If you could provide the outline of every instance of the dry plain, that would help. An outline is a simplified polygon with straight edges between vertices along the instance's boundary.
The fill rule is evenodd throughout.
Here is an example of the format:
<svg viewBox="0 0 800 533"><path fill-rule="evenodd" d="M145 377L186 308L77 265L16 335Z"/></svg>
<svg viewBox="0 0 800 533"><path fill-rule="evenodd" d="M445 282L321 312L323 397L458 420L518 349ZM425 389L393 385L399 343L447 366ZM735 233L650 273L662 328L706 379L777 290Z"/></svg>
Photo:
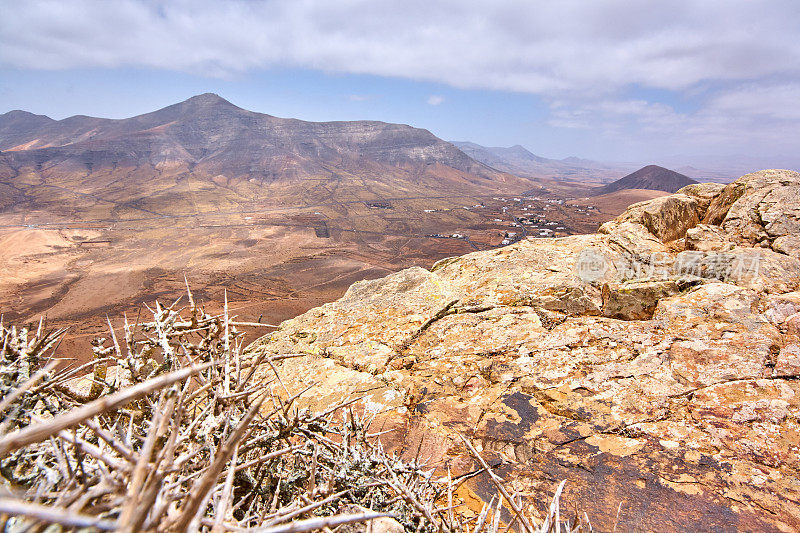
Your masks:
<svg viewBox="0 0 800 533"><path fill-rule="evenodd" d="M476 191L480 194L377 190L365 182L338 187L329 180L320 180L302 194L280 186L266 187L246 181L232 182L212 179L186 183L143 198L134 203L115 200L113 183L95 182L81 190L29 184L28 194L38 194L36 210L8 209L0 215L0 308L6 321L33 322L46 315L49 325L71 327L59 351L65 357L88 355L90 339L107 329L106 316L119 328L124 313L133 321L143 303L174 301L184 292L187 280L197 298L218 311L226 292L232 310L242 321L274 324L338 297L355 281L378 277L416 264L428 268L437 260L499 245L507 235L536 236L535 226L522 229L515 221L536 211L544 219L557 222L560 235L593 231L597 225L621 212L628 203L661 194L653 191L625 191L604 199L579 199L581 187L543 180L534 191ZM269 331L268 327L249 328L250 337ZM597 206L596 210L579 210L569 204Z"/></svg>

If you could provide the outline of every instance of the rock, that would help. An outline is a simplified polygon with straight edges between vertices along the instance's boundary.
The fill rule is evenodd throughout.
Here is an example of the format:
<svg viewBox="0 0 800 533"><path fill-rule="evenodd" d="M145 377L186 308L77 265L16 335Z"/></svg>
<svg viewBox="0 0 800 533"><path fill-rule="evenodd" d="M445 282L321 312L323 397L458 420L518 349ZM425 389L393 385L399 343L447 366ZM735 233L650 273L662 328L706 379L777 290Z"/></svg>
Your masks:
<svg viewBox="0 0 800 533"><path fill-rule="evenodd" d="M605 284L602 293L603 303L602 312L604 316L626 320L645 320L651 318L658 302L662 298L676 294L680 291L677 283L671 280L663 281L630 282L619 284Z"/></svg>
<svg viewBox="0 0 800 533"><path fill-rule="evenodd" d="M353 286L342 299L289 320L250 348L276 354L305 354L278 362L277 369L292 394L317 381L321 385L300 397L300 406L320 411L345 398L365 397L353 407L375 415L377 427L395 429L382 437L389 448L412 459L417 453L442 475L464 475L478 469L458 437L466 435L541 520L559 480L567 480L561 506L587 513L595 530L800 531L800 455L800 332L800 260L792 251L797 173L764 170L727 185L691 185L678 194L634 205L595 235L530 241L441 261L428 271L418 267ZM465 480L459 491L473 514L497 492L483 473Z"/></svg>
<svg viewBox="0 0 800 533"><path fill-rule="evenodd" d="M743 187L740 197L731 205L721 224L725 232L742 242L753 244L764 241L771 242L780 237L800 234L800 173L784 170L766 170L744 176L735 182L737 187Z"/></svg>
<svg viewBox="0 0 800 533"><path fill-rule="evenodd" d="M741 248L737 247L725 252L709 252L687 251L677 254L673 267L673 275L697 277L735 283L742 286L765 292L778 293L793 291L800 286L800 260L763 248Z"/></svg>
<svg viewBox="0 0 800 533"><path fill-rule="evenodd" d="M759 297L755 291L724 283L710 283L691 290L684 295L664 299L660 301L653 316L654 320L660 321L669 331L680 332L680 337L671 344L669 351L669 361L675 379L684 384L696 387L736 379L751 379L768 376L781 342L780 332L759 314L757 308Z"/></svg>
<svg viewBox="0 0 800 533"><path fill-rule="evenodd" d="M774 369L773 375L777 377L800 377L800 344L794 343L783 347L778 355Z"/></svg>
<svg viewBox="0 0 800 533"><path fill-rule="evenodd" d="M363 398L359 403L367 414L403 412L405 392L394 388L384 379L340 365L331 359L317 356L307 356L303 358L293 358L282 361L279 365L282 377L286 376L292 393L296 393L323 380L325 386L314 388L314 394L303 394L295 401L298 407L321 412L333 405L351 398ZM270 379L271 372L265 372L265 378Z"/></svg>
<svg viewBox="0 0 800 533"><path fill-rule="evenodd" d="M728 239L723 231L720 227L706 224L700 224L687 230L685 237L685 249L689 250L709 252L710 251L728 251L736 245Z"/></svg>
<svg viewBox="0 0 800 533"><path fill-rule="evenodd" d="M599 231L610 236L609 243L612 247L618 248L631 257L638 257L667 252L667 248L664 243L647 230L642 224L631 222L618 222L612 221L602 225Z"/></svg>
<svg viewBox="0 0 800 533"><path fill-rule="evenodd" d="M703 224L717 225L721 224L727 215L732 205L744 194L745 188L745 183L738 179L737 181L727 185L710 203L702 219Z"/></svg>
<svg viewBox="0 0 800 533"><path fill-rule="evenodd" d="M487 252L475 252L433 269L433 273L442 285L447 287L460 296L457 309L487 308L498 305L532 305L569 314L599 314L601 301L600 288L582 278L579 266L579 256L584 249L605 249L605 240L595 235L569 237L547 241L540 239L522 241L514 245ZM603 276L613 276L616 270L615 261L623 261L619 253L611 253L599 261L605 261L607 269Z"/></svg>
<svg viewBox="0 0 800 533"><path fill-rule="evenodd" d="M800 337L800 313L795 313L787 318L785 322L786 331L787 335L792 335Z"/></svg>
<svg viewBox="0 0 800 533"><path fill-rule="evenodd" d="M776 295L770 294L764 300L763 313L769 322L775 325L781 325L792 315L800 311L800 292L791 292Z"/></svg>
<svg viewBox="0 0 800 533"><path fill-rule="evenodd" d="M380 279L354 283L340 300L317 308L284 323L272 335L271 350L281 351L322 354L331 347L342 346L356 346L366 342L382 345L394 350L413 337L428 321L445 312L458 301L458 295L440 277L416 266ZM376 329L365 329L371 324ZM388 329L385 324L393 324ZM367 350L366 344L361 349Z"/></svg>
<svg viewBox="0 0 800 533"><path fill-rule="evenodd" d="M687 230L699 223L698 211L701 209L697 199L684 194L675 194L631 205L624 213L614 221L605 224L600 228L601 233L612 233L614 226L624 222L632 222L640 224L656 237L664 242L672 241L683 237Z"/></svg>
<svg viewBox="0 0 800 533"><path fill-rule="evenodd" d="M796 235L784 235L775 239L772 244L772 249L778 252L798 258L800 258L800 236Z"/></svg>
<svg viewBox="0 0 800 533"><path fill-rule="evenodd" d="M717 183L697 183L688 185L676 191L676 194L683 194L695 198L698 203L698 215L700 219L703 219L711 203L717 196L721 194L725 187L725 185Z"/></svg>
<svg viewBox="0 0 800 533"><path fill-rule="evenodd" d="M759 295L755 291L740 287L734 284L717 282L699 286L678 297L662 300L657 307L654 319L661 320L666 320L672 323L677 320L693 320L716 319L737 322L756 314Z"/></svg>
<svg viewBox="0 0 800 533"><path fill-rule="evenodd" d="M373 374L381 373L386 370L387 365L392 358L397 354L393 349L381 343L373 341L366 341L358 344L335 346L331 346L327 348L326 355L331 358L340 362L347 367Z"/></svg>

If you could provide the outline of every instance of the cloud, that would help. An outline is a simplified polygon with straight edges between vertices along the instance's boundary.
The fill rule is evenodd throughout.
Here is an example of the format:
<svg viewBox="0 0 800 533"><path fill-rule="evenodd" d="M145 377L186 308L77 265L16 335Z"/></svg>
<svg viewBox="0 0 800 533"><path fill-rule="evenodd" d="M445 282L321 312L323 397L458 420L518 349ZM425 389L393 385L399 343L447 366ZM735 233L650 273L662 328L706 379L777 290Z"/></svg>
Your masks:
<svg viewBox="0 0 800 533"><path fill-rule="evenodd" d="M356 102L361 102L368 101L373 99L373 97L368 95L352 94L347 98L351 101Z"/></svg>
<svg viewBox="0 0 800 533"><path fill-rule="evenodd" d="M800 83L784 83L780 84L748 84L716 95L709 101L708 110L730 115L745 116L757 119L800 120Z"/></svg>
<svg viewBox="0 0 800 533"><path fill-rule="evenodd" d="M2 0L3 17L0 21L0 64L22 68L60 69L90 67L142 66L221 76L276 66L311 68L335 72L362 73L434 81L458 87L499 89L540 94L609 94L629 84L673 90L684 89L707 80L751 80L766 76L797 75L800 65L800 40L795 38L800 16L794 0L736 0L700 2L689 0L654 3L648 0L565 0L547 3L522 0L477 1L367 0L261 0L171 0L29 0L25 2Z"/></svg>
<svg viewBox="0 0 800 533"><path fill-rule="evenodd" d="M611 145L625 145L629 153L703 153L738 154L793 155L797 153L797 131L800 120L800 84L783 84L745 85L721 89L708 96L699 108L689 111L681 111L670 105L638 99L602 99L578 103L554 102L551 106L548 124L556 128L593 130Z"/></svg>
<svg viewBox="0 0 800 533"><path fill-rule="evenodd" d="M535 95L551 107L546 124L575 131L592 130L619 143L668 142L675 137L713 144L769 145L776 141L785 150L800 123L800 38L800 11L795 0L672 0L666 3L649 0L561 0L556 2L457 0L337 0L115 0L0 0L0 67L48 70L139 67L185 72L201 76L226 77L269 68L302 68L334 73L365 74L439 83L458 88L508 91ZM427 103L436 105L442 101L431 95Z"/></svg>
<svg viewBox="0 0 800 533"><path fill-rule="evenodd" d="M427 104L428 104L432 106L437 106L441 104L445 101L445 98L439 95L430 95L426 100Z"/></svg>

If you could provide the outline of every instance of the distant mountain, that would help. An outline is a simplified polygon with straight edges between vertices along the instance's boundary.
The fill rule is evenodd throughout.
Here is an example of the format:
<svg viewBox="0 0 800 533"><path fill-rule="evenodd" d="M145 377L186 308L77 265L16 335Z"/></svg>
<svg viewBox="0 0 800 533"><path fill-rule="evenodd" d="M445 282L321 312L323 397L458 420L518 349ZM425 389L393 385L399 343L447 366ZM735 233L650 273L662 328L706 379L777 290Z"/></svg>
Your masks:
<svg viewBox="0 0 800 533"><path fill-rule="evenodd" d="M441 165L463 173L466 180L477 181L496 179L499 173L476 161L426 130L404 125L370 121L316 123L276 117L245 110L214 94L204 94L150 113L122 120L75 116L59 121L22 111L12 111L0 116L0 152L16 166L66 165L91 171L119 166L150 166L156 168L182 166L191 171L224 175L228 178L245 177L265 181L331 174L337 169L362 168L369 165L403 167L420 175L428 165Z"/></svg>
<svg viewBox="0 0 800 533"><path fill-rule="evenodd" d="M13 110L0 116L0 139L5 140L4 144L18 144L31 137L37 131L56 121L44 115L37 115L25 111Z"/></svg>
<svg viewBox="0 0 800 533"><path fill-rule="evenodd" d="M611 164L572 157L559 160L546 158L534 154L520 145L509 147L487 147L471 142L455 142L451 142L472 158L495 169L524 177L541 178L573 179L582 181L588 178L601 179L618 176L621 171L626 171L636 168L623 164Z"/></svg>
<svg viewBox="0 0 800 533"><path fill-rule="evenodd" d="M552 160L537 156L520 145L516 145L508 148L500 147L486 147L470 142L453 142L452 144L474 159L499 170L525 176L534 174L544 165L551 164Z"/></svg>
<svg viewBox="0 0 800 533"><path fill-rule="evenodd" d="M598 189L597 194L605 194L626 189L637 189L658 190L672 193L685 186L697 182L689 177L674 171L655 165L648 165L618 180Z"/></svg>

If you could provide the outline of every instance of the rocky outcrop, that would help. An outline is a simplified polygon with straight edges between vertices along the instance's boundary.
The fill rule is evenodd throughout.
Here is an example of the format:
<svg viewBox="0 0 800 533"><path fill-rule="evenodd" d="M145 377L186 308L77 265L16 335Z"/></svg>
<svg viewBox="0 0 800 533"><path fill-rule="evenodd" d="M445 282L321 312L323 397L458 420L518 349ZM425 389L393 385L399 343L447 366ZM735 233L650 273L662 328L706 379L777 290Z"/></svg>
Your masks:
<svg viewBox="0 0 800 533"><path fill-rule="evenodd" d="M744 176L728 186L713 200L703 222L721 225L725 232L738 242L767 247L785 254L800 258L800 248L798 240L800 233L800 185L796 178L796 173L779 170L767 170Z"/></svg>
<svg viewBox="0 0 800 533"><path fill-rule="evenodd" d="M303 406L320 410L345 397L361 397L357 407L375 415L376 431L392 429L381 438L398 453L420 456L455 477L478 470L458 437L463 434L541 517L558 481L567 479L561 507L585 511L596 530L791 531L800 529L800 291L800 265L796 245L800 173L771 170L748 175L726 187L693 185L674 195L635 205L596 234L548 240L525 240L510 246L441 261L428 270L413 267L382 279L355 283L343 298L283 323L278 330L254 344L252 350L300 355L286 360L278 371L292 394L315 382L320 386L302 397ZM455 497L463 513L475 513L495 492L484 474L467 477Z"/></svg>
<svg viewBox="0 0 800 533"><path fill-rule="evenodd" d="M687 230L697 225L702 207L696 198L680 193L634 204L628 208L628 210L615 220L604 224L600 229L600 233L615 233L618 225L627 222L639 223L660 240L666 242L675 240L684 236Z"/></svg>

